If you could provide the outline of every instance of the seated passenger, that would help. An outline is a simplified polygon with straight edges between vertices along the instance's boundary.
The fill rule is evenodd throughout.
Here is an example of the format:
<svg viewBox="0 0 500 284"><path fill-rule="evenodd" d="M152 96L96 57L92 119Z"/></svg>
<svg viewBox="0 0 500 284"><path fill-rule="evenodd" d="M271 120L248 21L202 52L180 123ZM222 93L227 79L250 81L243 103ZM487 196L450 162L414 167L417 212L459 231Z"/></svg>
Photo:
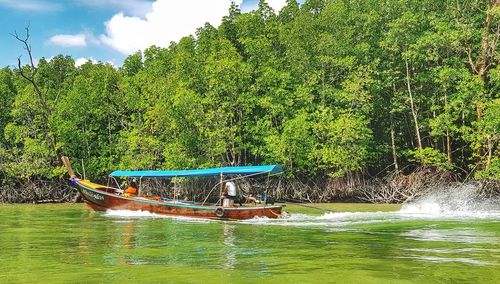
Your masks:
<svg viewBox="0 0 500 284"><path fill-rule="evenodd" d="M131 181L128 186L125 190L123 195L126 197L133 197L137 196L138 188L137 190L137 185L135 181Z"/></svg>
<svg viewBox="0 0 500 284"><path fill-rule="evenodd" d="M261 202L262 201L253 196L253 194L248 194L250 195L245 196L245 203L251 203L253 202L255 204L260 204Z"/></svg>

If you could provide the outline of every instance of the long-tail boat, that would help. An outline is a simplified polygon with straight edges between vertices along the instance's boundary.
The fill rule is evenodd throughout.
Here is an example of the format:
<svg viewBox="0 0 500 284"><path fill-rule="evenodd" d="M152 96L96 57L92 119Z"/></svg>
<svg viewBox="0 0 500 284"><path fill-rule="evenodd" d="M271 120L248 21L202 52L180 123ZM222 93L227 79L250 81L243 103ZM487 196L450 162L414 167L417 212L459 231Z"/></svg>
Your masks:
<svg viewBox="0 0 500 284"><path fill-rule="evenodd" d="M250 206L244 205L221 206L218 202L214 204L209 204L205 202L209 196L202 202L198 202L179 200L165 200L158 198L150 198L143 196L128 196L119 188L97 184L85 179L78 178L74 173L67 157L62 157L63 162L67 169L70 175L70 180L77 189L86 205L95 211L120 210L146 211L157 214L166 215L216 219L237 220L250 219L256 217L281 218L282 206L272 205L258 205ZM109 176L113 179L117 177L126 178L135 178L141 180L147 178L165 178L169 179L182 177L186 178L191 177L220 177L221 180L220 185L223 181L223 177L237 176L239 178L246 176L253 176L263 174L278 174L282 172L282 167L275 165L270 165L266 166L248 166L213 168L203 169L164 171L149 170L143 171L114 171Z"/></svg>

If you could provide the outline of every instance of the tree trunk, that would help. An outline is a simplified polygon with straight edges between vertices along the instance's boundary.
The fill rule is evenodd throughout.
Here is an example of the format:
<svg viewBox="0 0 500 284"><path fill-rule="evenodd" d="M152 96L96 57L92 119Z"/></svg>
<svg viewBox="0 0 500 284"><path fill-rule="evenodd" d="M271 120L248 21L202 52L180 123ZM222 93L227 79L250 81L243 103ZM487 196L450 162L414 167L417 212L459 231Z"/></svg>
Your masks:
<svg viewBox="0 0 500 284"><path fill-rule="evenodd" d="M485 21L483 26L481 38L481 45L477 60L472 59L472 47L467 48L469 63L473 72L478 75L486 91L489 70L498 63L498 59L495 56L496 47L500 38L500 29L497 30L492 37L491 30L494 23L496 10L500 7L500 0L488 0L488 4ZM482 120L484 108L483 101L481 98L476 102L476 119L478 122ZM484 157L485 151L484 147L482 144L476 151L476 157ZM482 164L481 158L478 158L476 165L476 169L482 169L483 165ZM496 24L500 25L500 22Z"/></svg>
<svg viewBox="0 0 500 284"><path fill-rule="evenodd" d="M446 133L446 149L447 153L448 161L451 165L452 162L452 155L451 142L451 138L450 136L448 127L447 126ZM447 97L446 91L445 93L445 98L444 96L445 102L445 111L447 111L448 102Z"/></svg>
<svg viewBox="0 0 500 284"><path fill-rule="evenodd" d="M493 142L491 138L491 135L488 135L487 140L487 147L488 153L486 165L486 170L488 170L491 164L491 162L493 154Z"/></svg>
<svg viewBox="0 0 500 284"><path fill-rule="evenodd" d="M406 77L407 88L410 100L410 102L411 110L415 126L415 130L416 132L418 149L422 151L422 145L419 126L418 121L418 116L417 112L415 108L412 91L411 88L409 67L407 55L405 54ZM423 158L421 158L421 162L423 163Z"/></svg>
<svg viewBox="0 0 500 284"><path fill-rule="evenodd" d="M495 11L500 5L500 0L488 0L488 9L486 13L486 17L483 28L482 32L481 41L481 47L479 51L479 57L475 63L472 59L472 52L470 47L468 51L469 57L469 62L474 72L477 73L484 86L487 82L487 78L489 70L492 66L492 60L494 60L494 53L498 41L499 33L495 34L495 37L492 41L490 34L493 23L495 16ZM483 114L483 110L484 106L480 100L476 105L476 109L477 121L481 121Z"/></svg>
<svg viewBox="0 0 500 284"><path fill-rule="evenodd" d="M393 127L391 127L391 143L393 159L394 164L396 173L397 175L399 172L399 168L397 160L396 148L395 141L395 131Z"/></svg>
<svg viewBox="0 0 500 284"><path fill-rule="evenodd" d="M451 142L451 138L449 134L449 130L446 130L446 134L447 148L447 152L448 162L451 163L452 163L452 155Z"/></svg>

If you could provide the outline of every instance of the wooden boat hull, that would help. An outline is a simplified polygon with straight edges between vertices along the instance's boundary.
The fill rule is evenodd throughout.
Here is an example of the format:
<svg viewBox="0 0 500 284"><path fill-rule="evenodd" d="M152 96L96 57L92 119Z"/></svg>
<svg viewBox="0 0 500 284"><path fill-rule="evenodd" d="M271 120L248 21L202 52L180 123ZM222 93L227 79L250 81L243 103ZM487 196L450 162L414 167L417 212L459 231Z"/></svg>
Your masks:
<svg viewBox="0 0 500 284"><path fill-rule="evenodd" d="M92 209L96 211L117 210L121 210L146 211L157 214L175 216L183 216L201 218L236 220L250 219L256 217L279 218L282 210L282 206L257 206L249 207L245 206L235 207L226 207L203 205L198 205L181 202L167 201L160 201L137 197L126 197L115 194L113 188L108 187L92 183L86 180L82 180L77 178L70 179L77 187L85 203Z"/></svg>

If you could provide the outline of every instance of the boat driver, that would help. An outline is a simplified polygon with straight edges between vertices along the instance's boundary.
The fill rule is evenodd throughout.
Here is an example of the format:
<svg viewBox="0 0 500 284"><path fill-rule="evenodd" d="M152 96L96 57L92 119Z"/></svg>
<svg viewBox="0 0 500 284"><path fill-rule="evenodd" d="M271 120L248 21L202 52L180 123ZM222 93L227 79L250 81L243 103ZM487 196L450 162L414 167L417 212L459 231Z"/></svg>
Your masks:
<svg viewBox="0 0 500 284"><path fill-rule="evenodd" d="M230 181L225 183L225 188L223 194L223 207L233 207L234 205L234 201L236 197L236 186L234 182L233 182Z"/></svg>

